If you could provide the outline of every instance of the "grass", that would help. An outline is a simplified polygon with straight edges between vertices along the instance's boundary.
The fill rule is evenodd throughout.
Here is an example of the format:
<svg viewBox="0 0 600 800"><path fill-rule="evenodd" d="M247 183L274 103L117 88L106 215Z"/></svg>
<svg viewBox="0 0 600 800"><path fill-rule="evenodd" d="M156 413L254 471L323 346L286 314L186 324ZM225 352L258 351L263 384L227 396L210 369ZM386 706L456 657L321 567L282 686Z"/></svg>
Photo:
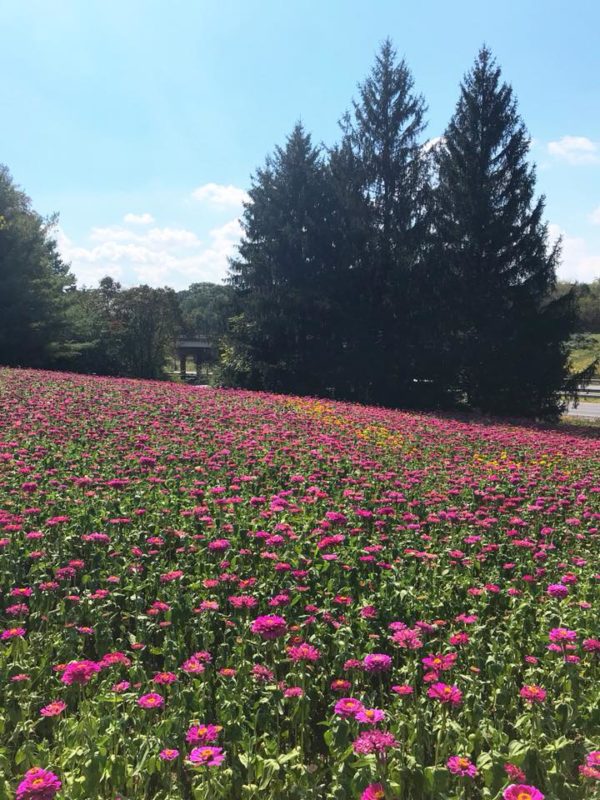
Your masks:
<svg viewBox="0 0 600 800"><path fill-rule="evenodd" d="M571 345L571 368L573 372L577 372L585 368L595 359L600 359L600 333L583 333L572 336ZM596 368L595 376L600 377L600 363Z"/></svg>

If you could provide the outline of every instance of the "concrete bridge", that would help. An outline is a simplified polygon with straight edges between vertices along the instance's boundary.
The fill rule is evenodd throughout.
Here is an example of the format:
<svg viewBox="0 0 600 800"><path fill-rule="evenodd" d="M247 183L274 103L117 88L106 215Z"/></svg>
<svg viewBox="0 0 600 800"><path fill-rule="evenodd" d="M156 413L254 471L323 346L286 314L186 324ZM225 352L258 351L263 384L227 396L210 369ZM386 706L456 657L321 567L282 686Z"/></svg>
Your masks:
<svg viewBox="0 0 600 800"><path fill-rule="evenodd" d="M199 334L197 335L189 336L176 339L175 346L176 356L179 362L179 373L182 379L186 380L188 374L186 366L188 357L192 356L195 366L195 377L197 381L200 376L201 364L209 362L213 360L215 355L215 344L206 336Z"/></svg>

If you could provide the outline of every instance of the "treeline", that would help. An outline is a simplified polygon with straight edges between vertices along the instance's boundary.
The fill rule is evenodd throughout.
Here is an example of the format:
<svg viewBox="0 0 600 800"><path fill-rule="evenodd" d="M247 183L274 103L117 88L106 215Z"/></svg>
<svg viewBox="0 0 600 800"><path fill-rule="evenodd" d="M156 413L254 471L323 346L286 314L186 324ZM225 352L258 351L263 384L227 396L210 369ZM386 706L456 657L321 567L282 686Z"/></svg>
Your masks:
<svg viewBox="0 0 600 800"><path fill-rule="evenodd" d="M561 248L549 241L542 197L535 197L535 170L528 160L530 142L512 91L487 48L483 48L463 81L454 114L439 142L425 140L425 100L415 89L411 71L386 40L341 125L342 140L329 150L315 144L300 123L254 175L243 219L244 237L229 276L241 311L234 320L224 353L223 376L231 384L293 393L325 395L385 405L446 408L464 406L490 413L552 418L559 413L578 380L569 374L567 341L577 325L575 292L556 292L556 271Z"/></svg>
<svg viewBox="0 0 600 800"><path fill-rule="evenodd" d="M220 360L215 376L221 384L416 408L472 408L488 413L554 418L587 373L569 374L568 339L577 330L598 331L600 280L588 286L559 284L555 277L561 246L551 244L543 217L544 198L535 196L535 168L528 162L529 140L512 92L487 48L483 48L462 83L456 109L442 137L437 142L425 139L425 99L416 91L410 70L386 40L350 111L342 117L340 142L329 148L316 144L300 123L254 174L243 216L243 236L225 286L197 283L184 292L140 286L125 289L109 277L94 288L78 288L52 237L55 220L41 218L5 168L0 168L0 364L58 368L112 375L164 378L176 335L205 334L219 346Z"/></svg>
<svg viewBox="0 0 600 800"><path fill-rule="evenodd" d="M562 281L558 282L555 292L557 296L563 295L569 292L573 292L577 312L576 331L579 333L600 333L600 277L589 283L570 283Z"/></svg>

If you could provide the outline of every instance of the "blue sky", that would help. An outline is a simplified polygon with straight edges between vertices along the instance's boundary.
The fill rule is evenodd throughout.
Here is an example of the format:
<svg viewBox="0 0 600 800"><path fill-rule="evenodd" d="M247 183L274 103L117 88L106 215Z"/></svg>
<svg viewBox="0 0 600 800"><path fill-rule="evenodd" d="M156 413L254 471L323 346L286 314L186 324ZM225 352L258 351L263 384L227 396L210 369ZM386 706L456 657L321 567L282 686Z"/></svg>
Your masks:
<svg viewBox="0 0 600 800"><path fill-rule="evenodd" d="M183 288L193 281L222 279L240 233L237 218L251 174L300 117L317 141L332 144L338 136L338 121L370 67L379 44L388 34L406 59L428 103L429 137L441 135L457 100L459 82L484 41L490 46L517 95L520 110L533 140L531 155L538 166L538 189L547 195L547 218L554 236L562 232L565 247L560 277L587 280L600 276L600 5L597 0L461 0L420 3L395 0L0 0L2 43L0 51L0 157L41 213L60 212L59 243L80 282L90 285L107 273L127 284L142 282Z"/></svg>

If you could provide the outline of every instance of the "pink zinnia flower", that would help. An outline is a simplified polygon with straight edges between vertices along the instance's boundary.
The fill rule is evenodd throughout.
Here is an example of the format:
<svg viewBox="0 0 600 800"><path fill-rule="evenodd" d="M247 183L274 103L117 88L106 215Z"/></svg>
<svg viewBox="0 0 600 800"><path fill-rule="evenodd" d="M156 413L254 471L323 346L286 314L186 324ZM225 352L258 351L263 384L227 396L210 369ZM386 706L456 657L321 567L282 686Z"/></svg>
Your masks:
<svg viewBox="0 0 600 800"><path fill-rule="evenodd" d="M211 541L208 545L208 549L215 552L221 552L227 550L230 546L230 541L224 538L223 539L219 539Z"/></svg>
<svg viewBox="0 0 600 800"><path fill-rule="evenodd" d="M560 643L569 642L575 641L577 637L577 632L572 630L562 627L552 629L549 633L549 638L551 642L555 643L560 642Z"/></svg>
<svg viewBox="0 0 600 800"><path fill-rule="evenodd" d="M414 693L413 687L408 684L404 684L400 685L392 685L391 690L396 694L403 697L410 696Z"/></svg>
<svg viewBox="0 0 600 800"><path fill-rule="evenodd" d="M509 762L504 764L504 769L509 778L516 781L523 782L526 778L525 773L516 765Z"/></svg>
<svg viewBox="0 0 600 800"><path fill-rule="evenodd" d="M512 784L505 789L503 793L503 800L544 800L544 795L534 786L523 784Z"/></svg>
<svg viewBox="0 0 600 800"><path fill-rule="evenodd" d="M152 682L158 685L169 685L177 681L177 677L174 673L170 672L163 672L159 673L156 673L152 679Z"/></svg>
<svg viewBox="0 0 600 800"><path fill-rule="evenodd" d="M445 655L441 654L431 655L421 659L424 666L437 672L451 669L454 665L457 659L456 653L450 653Z"/></svg>
<svg viewBox="0 0 600 800"><path fill-rule="evenodd" d="M277 615L264 615L256 618L251 625L251 631L260 635L263 639L272 640L281 637L286 633L287 625L285 619Z"/></svg>
<svg viewBox="0 0 600 800"><path fill-rule="evenodd" d="M435 682L428 690L427 694L429 698L438 700L443 704L450 704L454 706L459 706L462 701L462 693L455 684L451 686L441 682Z"/></svg>
<svg viewBox="0 0 600 800"><path fill-rule="evenodd" d="M347 680L343 679L335 679L330 683L330 688L334 691L345 691L351 687L351 682Z"/></svg>
<svg viewBox="0 0 600 800"><path fill-rule="evenodd" d="M560 584L550 584L547 588L547 594L553 597L557 598L562 599L568 596L569 590L567 586L559 583Z"/></svg>
<svg viewBox="0 0 600 800"><path fill-rule="evenodd" d="M374 783L367 786L361 795L361 800L385 800L385 791L381 783Z"/></svg>
<svg viewBox="0 0 600 800"><path fill-rule="evenodd" d="M422 639L420 637L420 631L417 629L404 628L396 630L395 631L392 636L392 642L401 648L413 650L420 649L423 645Z"/></svg>
<svg viewBox="0 0 600 800"><path fill-rule="evenodd" d="M477 775L477 769L476 767L469 758L456 756L451 756L447 762L447 767L454 775L467 776L472 778Z"/></svg>
<svg viewBox="0 0 600 800"><path fill-rule="evenodd" d="M600 639L589 638L588 639L584 639L582 644L585 651L590 652L595 652L600 653Z"/></svg>
<svg viewBox="0 0 600 800"><path fill-rule="evenodd" d="M334 709L334 713L344 718L348 718L353 717L364 708L363 704L357 699L349 697L350 698L342 698L336 702Z"/></svg>
<svg viewBox="0 0 600 800"><path fill-rule="evenodd" d="M160 694L154 693L149 693L142 696L138 699L137 703L141 708L147 709L160 708L164 706L164 698Z"/></svg>
<svg viewBox="0 0 600 800"><path fill-rule="evenodd" d="M14 627L4 630L0 635L0 640L5 641L9 640L13 638L21 638L25 636L26 632L25 628L19 627Z"/></svg>
<svg viewBox="0 0 600 800"><path fill-rule="evenodd" d="M186 741L190 744L204 744L217 741L219 735L222 730L222 726L211 724L201 724L190 727L186 735Z"/></svg>
<svg viewBox="0 0 600 800"><path fill-rule="evenodd" d="M580 765L578 769L581 776L585 778L589 778L593 780L600 780L600 769L586 765Z"/></svg>
<svg viewBox="0 0 600 800"><path fill-rule="evenodd" d="M389 655L380 653L374 653L366 656L363 660L362 664L365 671L372 672L381 672L389 670L392 665L392 659Z"/></svg>
<svg viewBox="0 0 600 800"><path fill-rule="evenodd" d="M304 696L304 691L301 687L296 686L292 687L289 687L284 690L284 698L291 698L300 697Z"/></svg>
<svg viewBox="0 0 600 800"><path fill-rule="evenodd" d="M380 754L384 754L388 749L396 746L397 742L393 734L375 729L371 729L361 733L353 743L353 749L356 754L362 755L375 753Z"/></svg>
<svg viewBox="0 0 600 800"><path fill-rule="evenodd" d="M359 722L366 724L373 725L377 724L385 719L385 713L383 710L375 708L364 708L355 713L355 719Z"/></svg>
<svg viewBox="0 0 600 800"><path fill-rule="evenodd" d="M591 751L586 757L586 765L590 767L600 767L600 749L595 751Z"/></svg>
<svg viewBox="0 0 600 800"><path fill-rule="evenodd" d="M66 709L66 703L61 700L57 700L51 702L40 710L40 715L46 717L51 717L56 716Z"/></svg>
<svg viewBox="0 0 600 800"><path fill-rule="evenodd" d="M542 687L534 684L523 686L520 691L520 696L532 705L534 702L541 703L545 700L547 692Z"/></svg>
<svg viewBox="0 0 600 800"><path fill-rule="evenodd" d="M66 665L61 677L61 681L68 686L74 684L84 685L88 683L92 676L98 673L101 669L100 665L96 662L88 660L73 661Z"/></svg>
<svg viewBox="0 0 600 800"><path fill-rule="evenodd" d="M176 759L179 755L179 750L172 748L164 748L159 754L159 758L164 761L171 761Z"/></svg>
<svg viewBox="0 0 600 800"><path fill-rule="evenodd" d="M52 800L60 789L62 784L56 775L50 771L39 767L35 767L27 771L24 778L18 786L16 793L17 800Z"/></svg>
<svg viewBox="0 0 600 800"><path fill-rule="evenodd" d="M301 644L289 646L287 650L288 655L292 661L299 661L316 662L320 656L319 650L315 647L305 642L299 643Z"/></svg>
<svg viewBox="0 0 600 800"><path fill-rule="evenodd" d="M219 766L224 761L225 756L221 747L204 746L202 747L194 748L190 753L187 760L194 765L209 766Z"/></svg>

